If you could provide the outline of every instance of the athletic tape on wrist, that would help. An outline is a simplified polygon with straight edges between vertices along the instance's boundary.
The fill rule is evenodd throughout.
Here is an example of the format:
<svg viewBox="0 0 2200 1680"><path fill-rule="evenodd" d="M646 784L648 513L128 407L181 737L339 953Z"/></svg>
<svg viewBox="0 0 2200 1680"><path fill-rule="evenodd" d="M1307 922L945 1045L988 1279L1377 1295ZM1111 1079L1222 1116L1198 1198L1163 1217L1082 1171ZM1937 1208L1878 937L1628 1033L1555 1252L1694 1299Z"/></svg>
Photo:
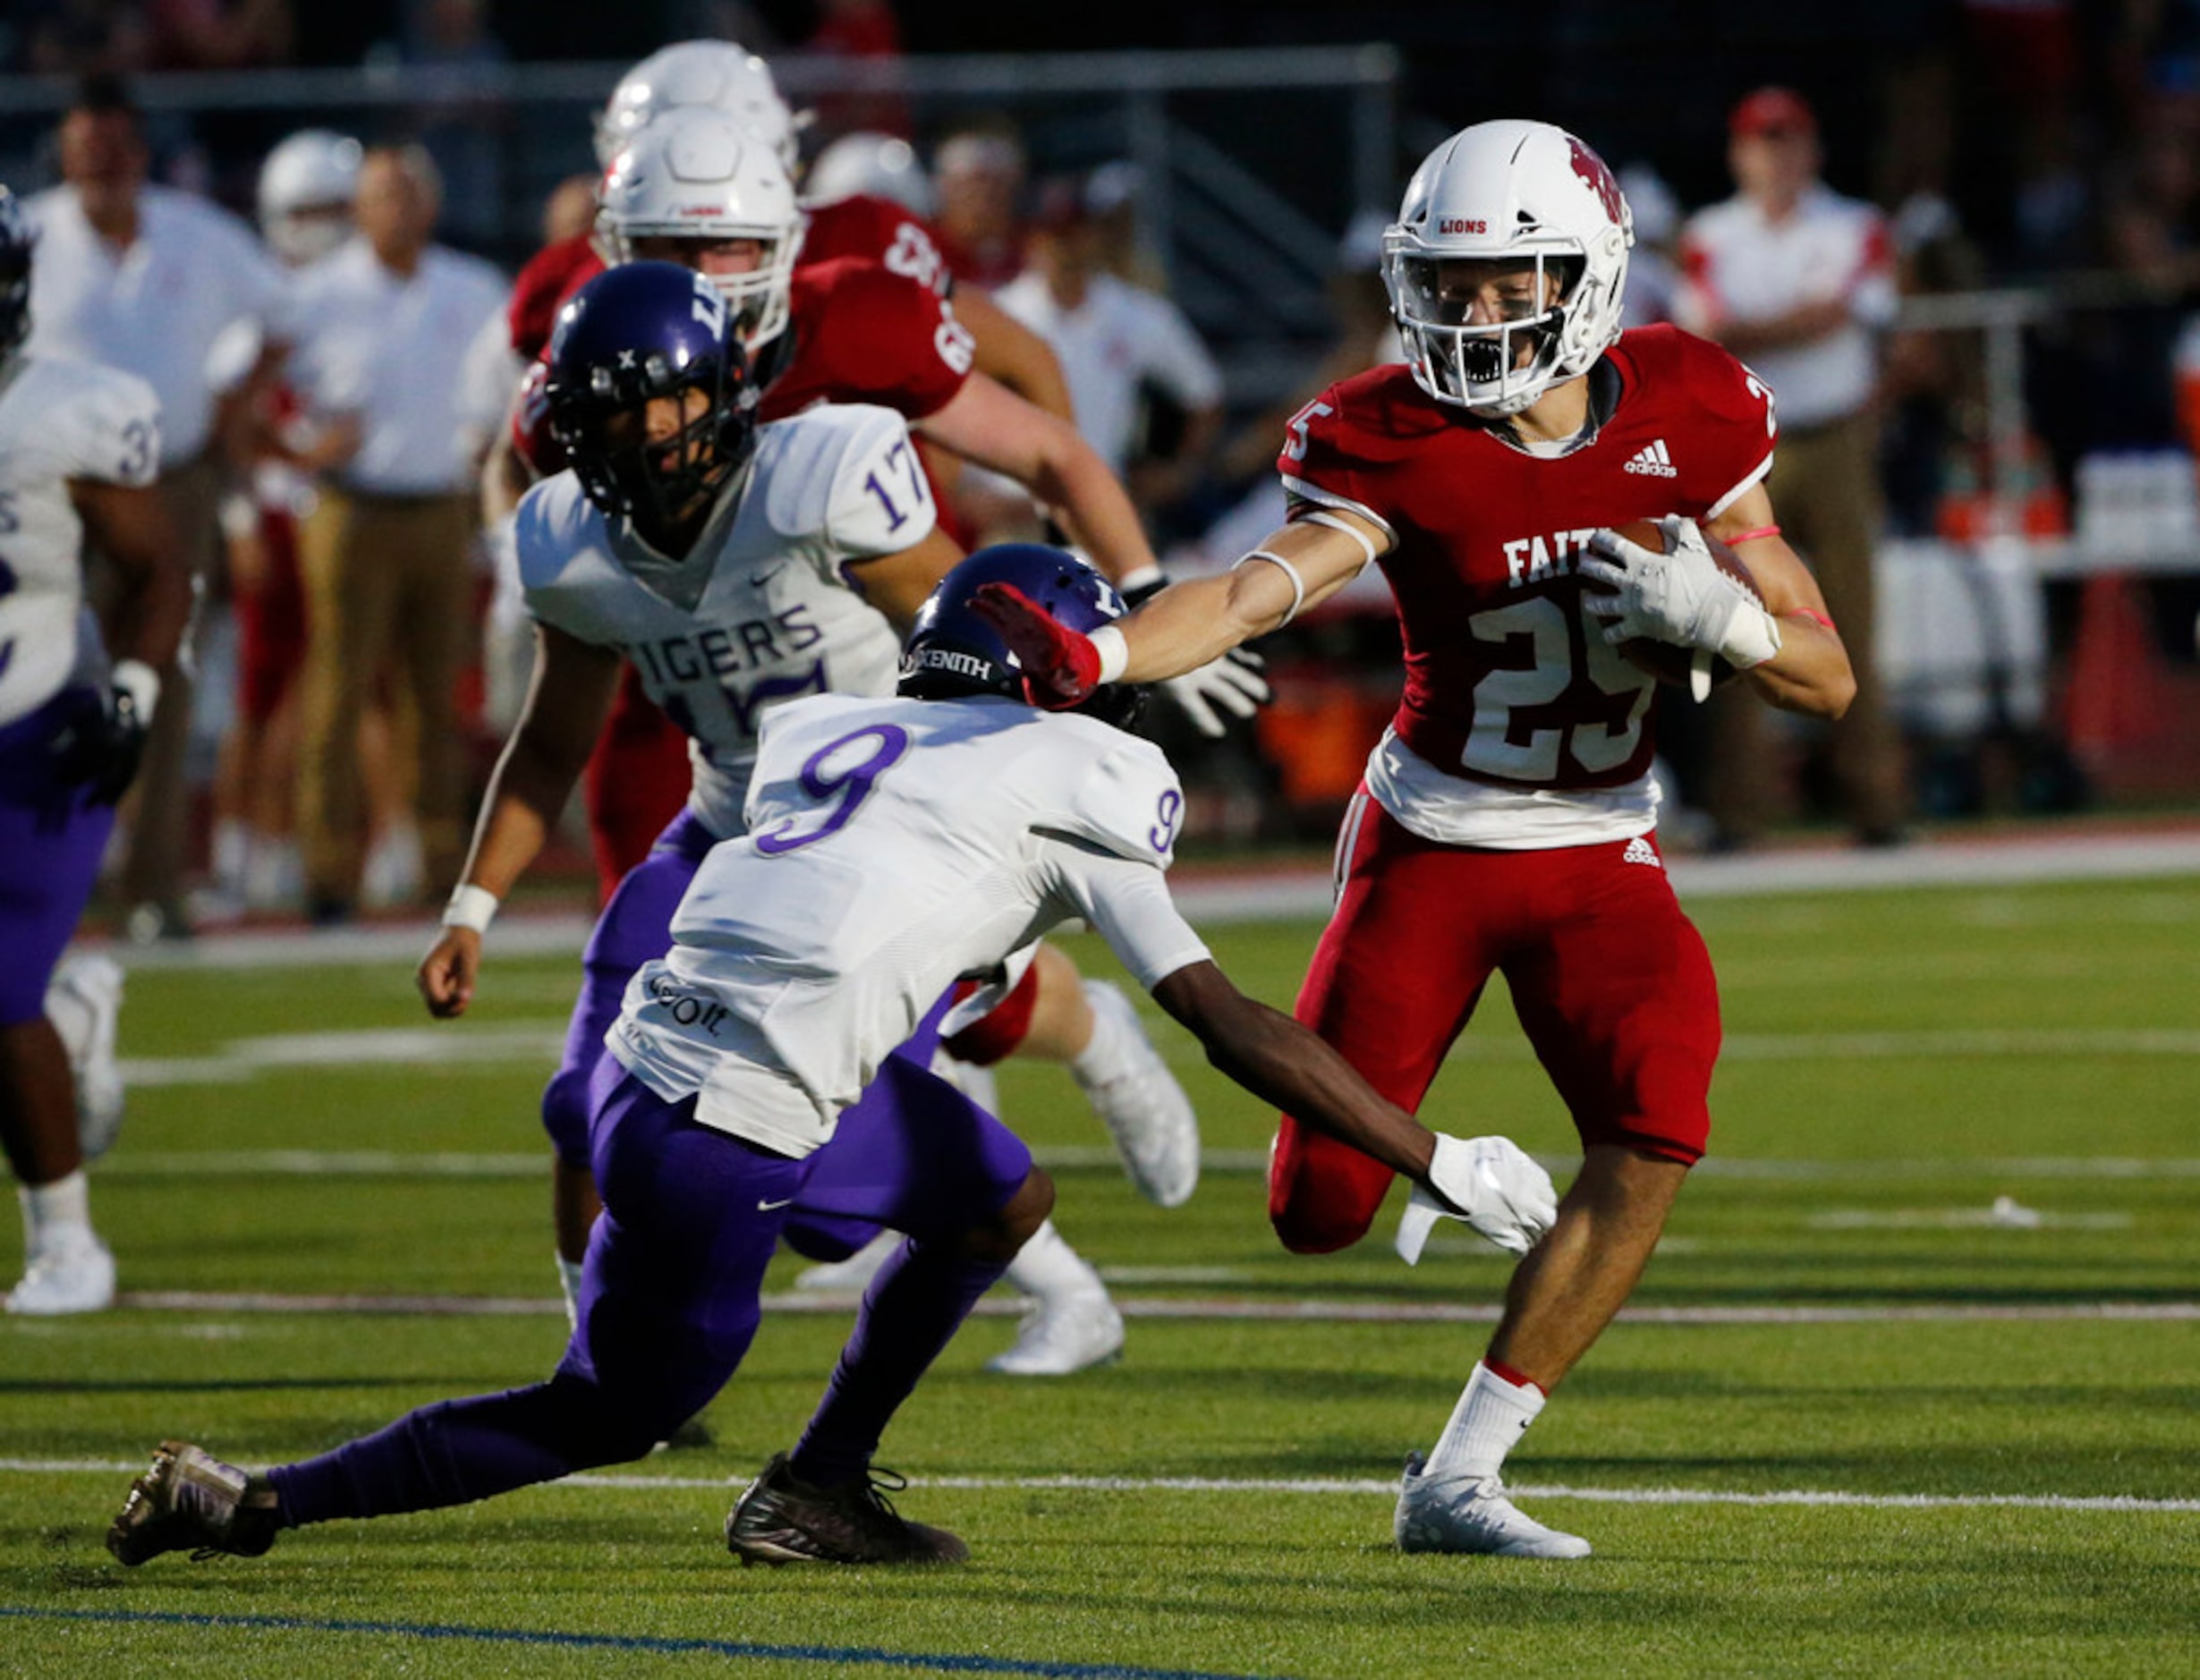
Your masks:
<svg viewBox="0 0 2200 1680"><path fill-rule="evenodd" d="M480 934L485 933L499 906L498 897L485 888L467 883L457 887L451 895L440 920L445 928L464 928Z"/></svg>
<svg viewBox="0 0 2200 1680"><path fill-rule="evenodd" d="M1098 685L1104 686L1119 680L1127 666L1129 652L1125 637L1117 626L1108 624L1101 626L1092 632L1089 638L1099 658Z"/></svg>

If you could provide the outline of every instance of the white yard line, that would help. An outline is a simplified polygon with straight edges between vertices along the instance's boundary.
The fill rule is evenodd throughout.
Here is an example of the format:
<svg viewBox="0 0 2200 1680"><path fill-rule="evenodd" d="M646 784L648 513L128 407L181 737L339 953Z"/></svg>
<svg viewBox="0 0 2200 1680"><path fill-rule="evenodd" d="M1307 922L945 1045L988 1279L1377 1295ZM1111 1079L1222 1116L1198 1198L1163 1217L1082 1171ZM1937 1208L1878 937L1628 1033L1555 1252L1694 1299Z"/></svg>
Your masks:
<svg viewBox="0 0 2200 1680"><path fill-rule="evenodd" d="M1863 852L1833 846L1784 849L1737 857L1675 859L1670 866L1676 888L1689 899L1912 887L2005 886L2057 881L2119 880L2200 875L2200 830L2179 828L2154 832L1931 841L1886 851ZM434 924L425 921L319 930L301 928L206 934L193 941L116 950L129 967L248 969L416 962L435 938ZM1326 917L1331 905L1327 870L1180 874L1173 890L1193 923L1213 926ZM499 918L494 948L509 955L578 954L591 922L574 912L529 913L523 910Z"/></svg>
<svg viewBox="0 0 2200 1680"><path fill-rule="evenodd" d="M1783 1325L2003 1321L2200 1321L2200 1301L2163 1302L2102 1301L2035 1303L1984 1303L1952 1301L1904 1305L1632 1307L1621 1310L1621 1323L1645 1326ZM564 1304L554 1297L535 1297L174 1291L123 1293L115 1304L123 1310L214 1313L385 1314L446 1317L562 1316ZM1494 1323L1499 1311L1497 1302L1427 1302L1156 1297L1117 1300L1125 1316L1147 1319L1363 1323ZM767 1311L789 1314L845 1316L856 1295L811 1290L766 1295L762 1303ZM1019 1298L1003 1294L981 1300L975 1311L987 1316L1014 1316L1024 1309Z"/></svg>
<svg viewBox="0 0 2200 1680"><path fill-rule="evenodd" d="M2082 1513L2182 1515L2200 1512L2200 1499L2115 1496L1883 1494L1804 1489L1754 1491L1668 1488L1603 1488L1507 1483L1512 1498L1625 1505L1842 1507L1923 1509L2017 1508ZM1059 1475L1038 1477L986 1476L911 1477L911 1489L984 1491L1076 1491L1117 1494L1145 1493L1262 1494L1397 1498L1396 1481L1363 1478L1298 1478L1094 1477ZM598 1490L717 1490L741 1485L746 1477L714 1478L582 1473L551 1485ZM0 1458L0 1474L125 1474L142 1470L144 1460Z"/></svg>
<svg viewBox="0 0 2200 1680"><path fill-rule="evenodd" d="M544 1171L548 1148L542 1152L492 1152L285 1150L143 1151L127 1147L94 1168L110 1178L226 1176L378 1176L444 1178L505 1178L531 1176ZM1897 1158L1842 1160L1724 1157L1713 1154L1693 1169L1697 1175L1794 1182L2138 1179L2200 1177L2200 1158L2110 1157L2020 1158L1992 1157ZM1034 1149L1035 1158L1049 1170L1113 1169L1119 1164L1117 1153L1108 1146L1049 1145ZM1210 1173L1265 1173L1269 1162L1267 1150L1208 1149L1202 1153L1202 1170ZM1571 1172L1577 1157L1543 1156L1544 1166L1555 1172Z"/></svg>

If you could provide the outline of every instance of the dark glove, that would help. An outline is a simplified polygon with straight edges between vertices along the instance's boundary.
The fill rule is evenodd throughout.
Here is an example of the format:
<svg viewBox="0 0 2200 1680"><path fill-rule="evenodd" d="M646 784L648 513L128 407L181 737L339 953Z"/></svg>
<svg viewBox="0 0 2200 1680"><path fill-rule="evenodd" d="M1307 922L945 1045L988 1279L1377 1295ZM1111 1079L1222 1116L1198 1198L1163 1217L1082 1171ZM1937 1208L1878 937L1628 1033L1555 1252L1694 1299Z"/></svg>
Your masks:
<svg viewBox="0 0 2200 1680"><path fill-rule="evenodd" d="M136 775L146 747L150 721L140 715L135 697L123 687L111 686L97 700L85 702L56 736L53 744L55 773L63 782L81 786L91 802L111 805L119 801Z"/></svg>

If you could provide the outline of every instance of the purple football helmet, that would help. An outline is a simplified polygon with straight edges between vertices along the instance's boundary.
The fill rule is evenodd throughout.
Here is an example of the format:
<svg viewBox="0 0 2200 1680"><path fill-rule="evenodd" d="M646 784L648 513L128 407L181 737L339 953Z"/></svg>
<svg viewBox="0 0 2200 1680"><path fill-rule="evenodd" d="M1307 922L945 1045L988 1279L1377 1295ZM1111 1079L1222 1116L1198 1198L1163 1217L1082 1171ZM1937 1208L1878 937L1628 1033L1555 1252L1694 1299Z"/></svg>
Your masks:
<svg viewBox="0 0 2200 1680"><path fill-rule="evenodd" d="M565 450L588 498L607 514L626 516L646 534L667 532L693 513L698 498L714 493L738 470L754 444L754 428L746 356L731 333L724 299L708 279L672 263L644 261L613 267L586 284L559 311L548 352L544 394L550 430ZM651 443L644 434L643 413L652 397L683 397L691 388L703 392L709 405L671 436Z"/></svg>
<svg viewBox="0 0 2200 1680"><path fill-rule="evenodd" d="M1025 698L1021 669L1004 639L971 605L978 588L993 582L1012 585L1065 627L1086 634L1124 615L1128 607L1113 585L1094 568L1065 550L1038 544L1018 543L990 546L966 557L941 580L920 610L905 646L897 692L925 700L994 694L1021 700ZM1146 691L1141 687L1107 684L1073 708L1120 727L1130 728L1142 708Z"/></svg>

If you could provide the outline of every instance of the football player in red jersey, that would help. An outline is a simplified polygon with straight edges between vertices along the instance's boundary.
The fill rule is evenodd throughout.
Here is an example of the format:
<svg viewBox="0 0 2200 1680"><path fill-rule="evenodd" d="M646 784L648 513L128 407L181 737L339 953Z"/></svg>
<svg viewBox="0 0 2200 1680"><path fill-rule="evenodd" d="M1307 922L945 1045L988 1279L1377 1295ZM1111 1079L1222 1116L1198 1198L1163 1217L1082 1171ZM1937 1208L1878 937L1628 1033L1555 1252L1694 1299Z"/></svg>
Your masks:
<svg viewBox="0 0 2200 1680"><path fill-rule="evenodd" d="M1643 636L1727 659L1775 706L1838 717L1855 691L1847 657L1810 573L1780 538L1763 483L1776 440L1771 394L1726 352L1666 326L1620 331L1630 216L1609 169L1584 142L1546 123L1502 120L1463 130L1423 161L1385 239L1384 276L1409 359L1336 385L1293 419L1278 464L1291 499L1291 521L1225 576L1176 585L1092 640L1052 635L999 599L1035 687L1065 698L1085 681L1150 681L1277 627L1378 563L1397 598L1406 671L1402 703L1350 809L1338 850L1338 898L1296 1010L1391 1099L1415 1108L1494 970L1505 974L1522 1026L1571 1112L1585 1156L1551 1233L1515 1271L1500 1323L1431 1455L1409 1460L1395 1523L1403 1549L1577 1557L1588 1544L1530 1520L1504 1498L1499 1471L1507 1451L1633 1289L1708 1131L1707 1092L1720 1034L1714 980L1703 944L1670 891L1657 846L1649 711L1653 683L1615 644ZM1284 1116L1271 1162L1270 1218L1288 1248L1334 1251L1365 1234L1392 1175ZM1745 559L1758 592L1748 594L1715 564L1698 531L1720 537ZM1661 553L1620 539L1610 528L1673 514Z"/></svg>

